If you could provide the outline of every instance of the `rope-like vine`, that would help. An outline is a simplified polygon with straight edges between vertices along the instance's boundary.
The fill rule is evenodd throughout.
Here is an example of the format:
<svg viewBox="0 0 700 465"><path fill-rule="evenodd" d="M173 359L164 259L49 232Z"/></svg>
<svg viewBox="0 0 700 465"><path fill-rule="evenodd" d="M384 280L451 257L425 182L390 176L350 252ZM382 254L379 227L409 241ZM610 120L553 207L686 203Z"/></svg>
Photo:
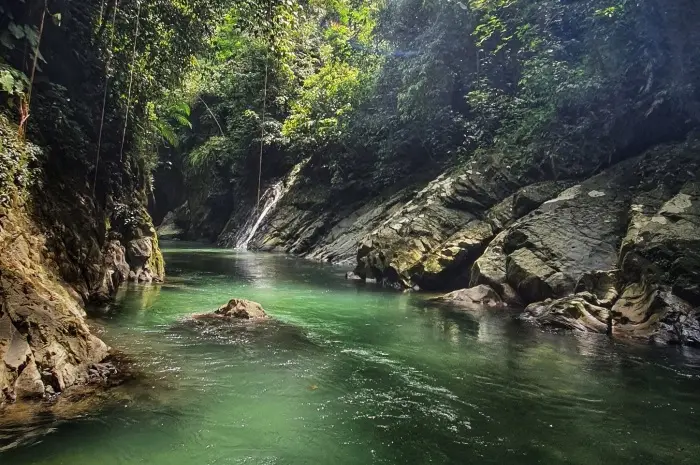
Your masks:
<svg viewBox="0 0 700 465"><path fill-rule="evenodd" d="M198 98L205 107L208 112L213 119L217 126L219 130L222 137L225 137L225 135L221 125L213 112L204 99L200 95Z"/></svg>
<svg viewBox="0 0 700 465"><path fill-rule="evenodd" d="M259 156L259 167L257 189L257 198L255 212L257 213L260 207L261 195L262 168L264 147L265 127L265 121L268 89L269 69L269 47L267 48L265 58L265 68L264 81L263 96L261 120L261 134ZM271 3L268 10L268 22L271 23L273 12L273 8Z"/></svg>
<svg viewBox="0 0 700 465"><path fill-rule="evenodd" d="M33 87L39 58L41 40L43 35L46 13L48 10L48 0L45 0L44 3L36 47L34 51L33 61L26 99L22 99L20 111L21 115L18 132L20 138L24 139L26 132L26 126L29 118Z"/></svg>
<svg viewBox="0 0 700 465"><path fill-rule="evenodd" d="M93 198L95 194L98 175L98 170L100 159L103 132L107 98L109 86L111 67L111 63L114 43L116 24L116 16L118 8L119 0L115 0L112 18L112 27L110 43L106 65L104 90L100 126L98 140L93 187Z"/></svg>
<svg viewBox="0 0 700 465"><path fill-rule="evenodd" d="M133 80L136 56L138 36L139 36L140 17L141 9L141 2L137 0L137 14L133 48L129 82L127 100L125 120L122 137L120 152L120 161L123 161L123 155L126 136L128 126Z"/></svg>
<svg viewBox="0 0 700 465"><path fill-rule="evenodd" d="M262 174L263 152L264 148L265 126L265 122L267 98L267 93L269 70L269 60L266 55L265 70L262 111L261 126L261 135L259 157L259 168L257 188L256 214L259 210L261 197L261 182Z"/></svg>

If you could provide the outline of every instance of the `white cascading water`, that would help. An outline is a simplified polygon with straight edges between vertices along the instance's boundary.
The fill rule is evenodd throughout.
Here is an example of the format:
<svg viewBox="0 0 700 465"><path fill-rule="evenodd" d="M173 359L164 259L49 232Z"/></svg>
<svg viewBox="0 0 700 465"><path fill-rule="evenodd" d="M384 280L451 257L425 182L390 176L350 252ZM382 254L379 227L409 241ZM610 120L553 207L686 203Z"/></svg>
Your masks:
<svg viewBox="0 0 700 465"><path fill-rule="evenodd" d="M264 206L253 223L252 221L253 217L252 216L244 226L244 233L236 244L236 249L247 250L250 242L256 233L258 229L266 217L279 201L282 197L284 192L284 181L279 181L265 191L259 203Z"/></svg>

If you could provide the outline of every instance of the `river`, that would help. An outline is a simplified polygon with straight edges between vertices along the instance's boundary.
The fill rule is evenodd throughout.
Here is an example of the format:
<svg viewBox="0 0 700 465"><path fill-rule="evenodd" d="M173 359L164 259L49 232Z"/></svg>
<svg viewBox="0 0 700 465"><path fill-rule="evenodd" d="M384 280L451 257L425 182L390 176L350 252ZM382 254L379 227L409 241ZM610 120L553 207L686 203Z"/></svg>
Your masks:
<svg viewBox="0 0 700 465"><path fill-rule="evenodd" d="M371 286L344 281L344 269L279 255L199 248L185 244L165 249L168 279L164 286L126 288L112 306L91 312L104 331L103 340L133 357L147 378L121 388L119 401L105 403L90 414L55 424L46 433L0 454L0 464L85 465L160 465L249 464L253 465L482 464L696 464L700 455L700 353L689 350L658 348L612 341L600 336L546 333L517 322L501 310L467 314L430 304L425 296L381 291ZM211 310L234 296L259 301L276 321L240 330L226 329L202 331L180 323L188 314Z"/></svg>

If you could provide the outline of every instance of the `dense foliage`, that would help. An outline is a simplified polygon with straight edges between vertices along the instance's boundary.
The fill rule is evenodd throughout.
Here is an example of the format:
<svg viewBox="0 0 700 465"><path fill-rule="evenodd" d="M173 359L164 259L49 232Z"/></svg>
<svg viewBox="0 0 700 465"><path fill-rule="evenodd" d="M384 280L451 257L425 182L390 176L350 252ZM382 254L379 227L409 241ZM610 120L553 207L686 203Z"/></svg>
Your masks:
<svg viewBox="0 0 700 465"><path fill-rule="evenodd" d="M305 0L215 0L107 0L92 3L32 0L5 8L0 23L0 92L18 120L26 115L32 89L37 89L28 120L40 142L51 142L66 159L105 180L106 192L147 185L152 170L177 172L181 182L201 198L230 196L232 189L249 200L259 194L259 181L265 184L284 175L295 163L309 159L318 182L325 183L330 196L358 183L368 195L404 180L431 175L479 156L513 170L519 176L557 177L582 175L658 142L681 137L697 125L700 114L700 54L693 45L700 34L700 6L691 0L573 0ZM103 99L106 103L104 125L100 125Z"/></svg>
<svg viewBox="0 0 700 465"><path fill-rule="evenodd" d="M659 1L600 0L563 2L556 0L399 0L395 1L311 0L297 5L281 4L267 11L271 34L261 34L246 26L255 22L248 9L232 8L188 81L188 102L197 107L208 101L208 109L195 108L195 131L179 133L185 144L170 158L194 179L194 185L251 184L257 177L261 135L264 126L262 177L268 180L282 175L293 164L312 155L313 165L325 168L330 191L360 180L368 191L375 191L406 177L435 172L483 154L523 175L553 177L581 175L660 141L681 137L698 122L699 79L697 51L688 46L699 34L700 7L689 0Z"/></svg>
<svg viewBox="0 0 700 465"><path fill-rule="evenodd" d="M167 101L168 89L180 86L182 78L212 32L216 19L221 14L223 2L192 0L112 0L68 2L57 0L27 0L0 7L0 97L3 111L19 123L25 123L32 140L48 147L46 163L57 168L55 174L68 173L73 177L84 177L86 183L104 195L147 187L149 175L157 160L156 145L174 123L181 122L188 111L178 101Z"/></svg>

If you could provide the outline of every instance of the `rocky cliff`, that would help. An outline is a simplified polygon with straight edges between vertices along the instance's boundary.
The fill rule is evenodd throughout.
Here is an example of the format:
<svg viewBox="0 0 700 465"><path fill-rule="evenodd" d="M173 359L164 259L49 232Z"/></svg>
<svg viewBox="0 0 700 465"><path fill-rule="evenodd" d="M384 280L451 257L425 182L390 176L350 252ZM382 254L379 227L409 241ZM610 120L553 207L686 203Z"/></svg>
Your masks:
<svg viewBox="0 0 700 465"><path fill-rule="evenodd" d="M450 291L479 288L452 300L504 302L525 309L523 317L535 323L681 343L694 343L697 271L695 195L698 157L695 132L700 125L700 85L696 50L687 46L697 34L698 3L684 0L672 2L539 2L471 2L456 16L449 2L399 2L391 7L373 35L390 49L416 51L387 58L365 77L346 79L357 92L346 92L325 66L298 74L303 88L287 94L281 87L263 130L269 137L260 140L241 136L251 110L268 96L266 83L224 73L219 87L202 92L225 125L212 128L210 115L199 119L187 146L174 158L182 173L165 175L162 199L178 202L163 231L174 237L211 239L221 245L293 253L312 259L346 264L357 277L401 290ZM346 62L362 76L364 56ZM257 209L259 179L268 190ZM255 74L256 68L243 59L237 65ZM181 179L182 190L167 185L168 180Z"/></svg>
<svg viewBox="0 0 700 465"><path fill-rule="evenodd" d="M66 171L47 171L42 148L18 139L17 128L0 115L0 251L0 341L0 403L21 399L50 397L73 385L92 381L87 372L108 356L109 348L90 331L83 306L91 301L102 301L111 297L121 283L129 279L142 282L162 279L164 271L156 235L142 204L136 199L111 200L108 209L96 207L90 188L64 177Z"/></svg>
<svg viewBox="0 0 700 465"><path fill-rule="evenodd" d="M284 195L258 227L249 244L251 248L295 253L311 259L348 264L361 279L375 280L382 285L399 289L443 291L489 286L505 303L524 309L522 318L542 325L634 337L664 343L693 344L700 342L700 252L699 217L700 141L693 135L686 142L662 144L587 175L560 180L515 175L507 168L485 160L449 170L427 184L418 183L368 197L330 195L326 186L311 180L312 167L301 167L301 172L284 180ZM254 213L244 207L229 222L219 241L231 247L230 233L245 229L245 219Z"/></svg>
<svg viewBox="0 0 700 465"><path fill-rule="evenodd" d="M0 98L0 251L0 361L0 403L26 397L52 396L72 385L88 381L107 371L99 364L110 351L89 328L84 309L89 302L106 302L124 281L152 282L163 279L164 266L155 231L146 207L151 166L148 156L157 148L138 132L145 121L143 86L135 85L131 100L142 102L128 109L123 105L133 53L131 10L137 4L101 5L86 1L56 2L30 1L3 3L0 7L0 59L5 79ZM164 46L154 51L160 57L170 58L172 54ZM7 87L7 73L18 78L20 84ZM156 59L158 69L168 67ZM30 51L40 51L32 61ZM21 130L13 123L22 121Z"/></svg>

